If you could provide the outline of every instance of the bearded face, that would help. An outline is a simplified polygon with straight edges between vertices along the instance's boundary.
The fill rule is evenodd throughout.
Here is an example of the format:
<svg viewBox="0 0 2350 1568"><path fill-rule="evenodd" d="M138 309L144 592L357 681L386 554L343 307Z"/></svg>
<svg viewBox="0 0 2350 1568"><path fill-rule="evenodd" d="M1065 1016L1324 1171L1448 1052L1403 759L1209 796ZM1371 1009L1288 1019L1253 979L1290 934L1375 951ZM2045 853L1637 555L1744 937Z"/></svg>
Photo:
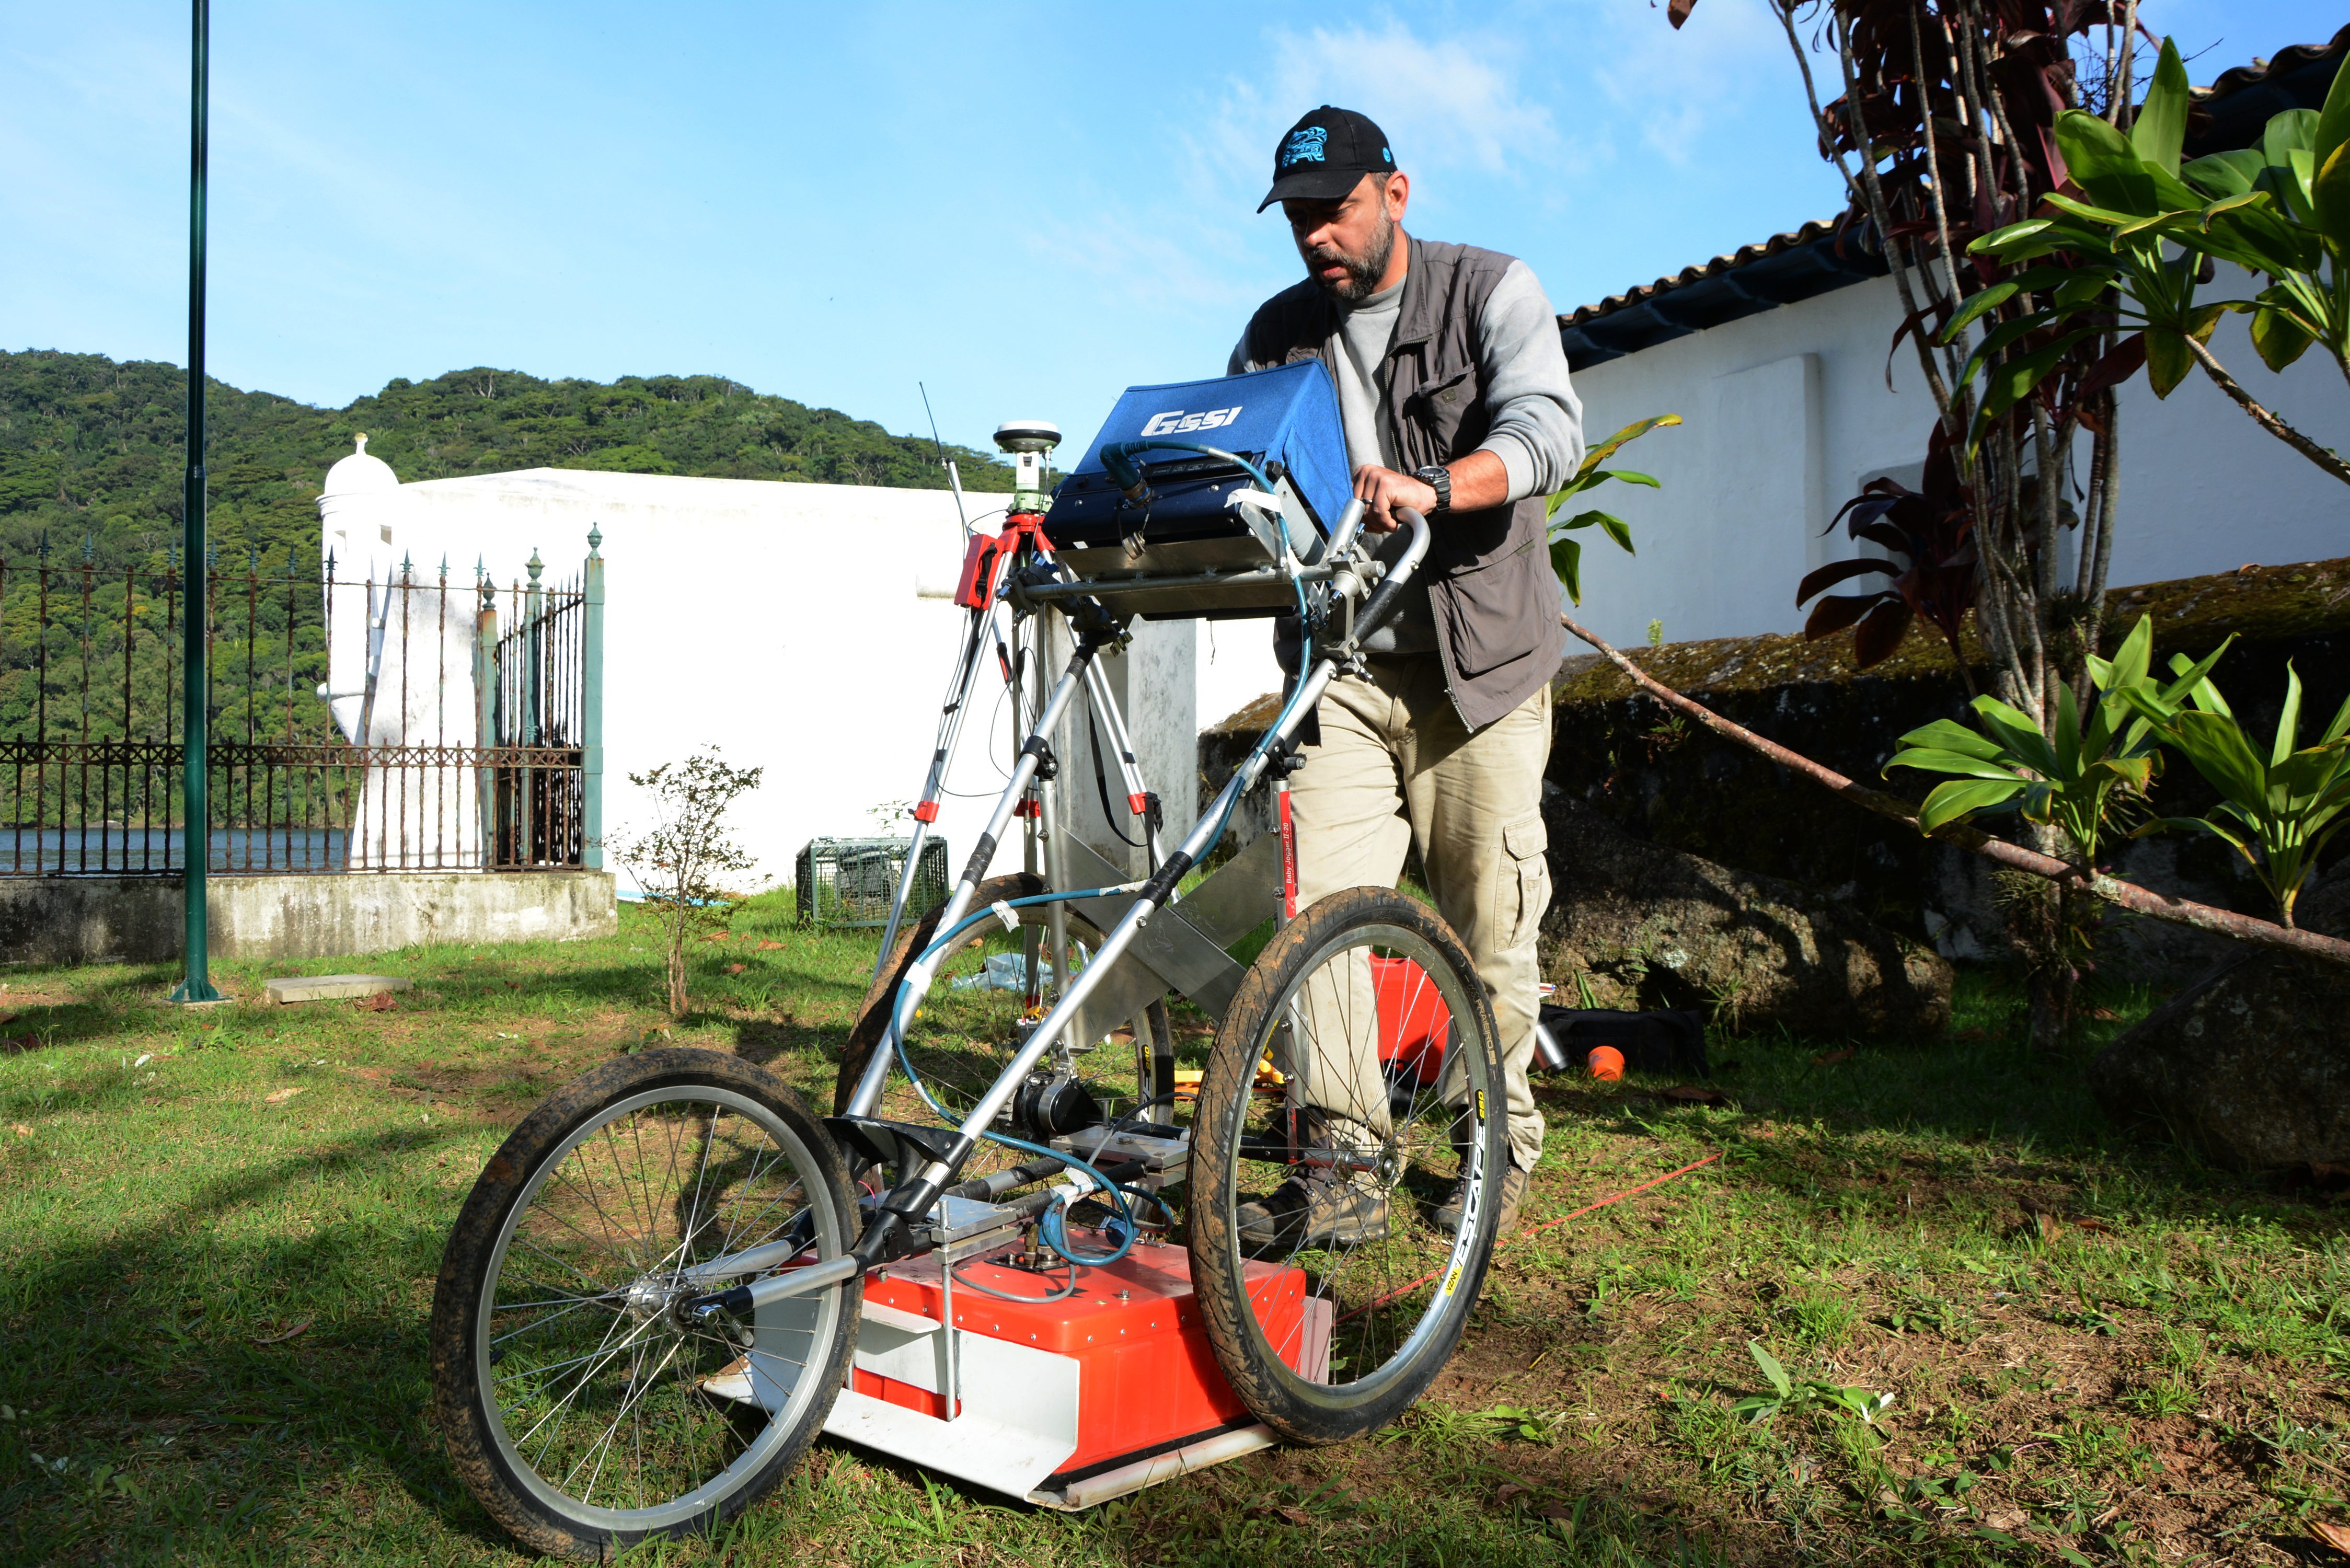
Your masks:
<svg viewBox="0 0 2350 1568"><path fill-rule="evenodd" d="M1304 255L1311 276L1341 306L1353 306L1377 291L1390 260L1398 228L1393 219L1381 211L1369 235L1359 249L1351 252L1332 242L1316 244ZM1330 275L1332 269L1338 269L1340 275Z"/></svg>
<svg viewBox="0 0 2350 1568"><path fill-rule="evenodd" d="M1295 241L1311 279L1342 306L1353 306L1378 290L1392 259L1408 189L1404 175L1367 176L1343 199L1332 201L1285 200L1283 204Z"/></svg>

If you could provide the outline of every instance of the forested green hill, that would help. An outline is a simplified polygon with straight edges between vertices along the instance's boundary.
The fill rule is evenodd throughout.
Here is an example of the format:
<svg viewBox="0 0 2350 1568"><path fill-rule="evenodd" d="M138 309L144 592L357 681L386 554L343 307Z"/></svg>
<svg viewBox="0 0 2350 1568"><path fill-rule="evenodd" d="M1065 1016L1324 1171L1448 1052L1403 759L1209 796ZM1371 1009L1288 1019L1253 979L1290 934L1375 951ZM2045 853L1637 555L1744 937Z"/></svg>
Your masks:
<svg viewBox="0 0 2350 1568"><path fill-rule="evenodd" d="M415 383L402 379L338 410L210 383L210 530L223 564L242 570L251 553L281 564L291 547L309 565L317 544L316 493L328 465L352 451L356 432L407 482L543 466L671 474L941 488L947 483L931 441L711 376L547 381L513 371L473 369ZM161 564L182 512L185 374L169 364L50 351L0 352L0 558L20 563L47 534L55 553L79 560L86 539L100 566ZM1011 471L987 454L951 448L967 489L1008 491Z"/></svg>

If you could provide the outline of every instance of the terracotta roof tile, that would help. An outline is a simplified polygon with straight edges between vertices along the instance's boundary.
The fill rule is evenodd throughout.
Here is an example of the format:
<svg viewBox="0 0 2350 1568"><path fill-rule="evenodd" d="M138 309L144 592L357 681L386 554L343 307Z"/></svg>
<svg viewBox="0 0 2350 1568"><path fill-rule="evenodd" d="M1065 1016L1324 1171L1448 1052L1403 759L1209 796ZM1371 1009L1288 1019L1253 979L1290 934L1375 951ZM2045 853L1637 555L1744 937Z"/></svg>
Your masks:
<svg viewBox="0 0 2350 1568"><path fill-rule="evenodd" d="M1578 327L1643 304L1680 287L1721 275L1835 234L1844 217L1807 222L1795 230L1785 232L1588 305L1581 306L1558 317L1563 328ZM2199 129L2210 125L2212 107L2245 92L2285 78L2321 60L2350 49L2350 26L2345 26L2326 44L2289 46L2271 58L2226 70L2211 85L2192 89Z"/></svg>
<svg viewBox="0 0 2350 1568"><path fill-rule="evenodd" d="M1577 326L1643 303L1672 290L1824 239L1836 233L1842 217L1807 222L1794 231L1787 231L1659 279L1561 315L1561 324Z"/></svg>

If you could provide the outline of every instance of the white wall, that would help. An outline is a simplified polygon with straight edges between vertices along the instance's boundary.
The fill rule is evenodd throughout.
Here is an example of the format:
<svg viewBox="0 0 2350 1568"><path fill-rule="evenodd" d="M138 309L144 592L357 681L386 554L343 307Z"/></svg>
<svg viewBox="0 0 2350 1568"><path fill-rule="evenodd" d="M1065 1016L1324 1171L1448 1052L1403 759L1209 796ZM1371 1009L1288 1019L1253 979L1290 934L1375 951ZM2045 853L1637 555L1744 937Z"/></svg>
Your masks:
<svg viewBox="0 0 2350 1568"><path fill-rule="evenodd" d="M1264 694L1280 691L1286 675L1273 651L1273 622L1269 618L1200 622L1196 635L1198 667L1196 709L1201 727L1213 727Z"/></svg>
<svg viewBox="0 0 2350 1568"><path fill-rule="evenodd" d="M1631 523L1638 555L1628 558L1595 530L1586 531L1580 619L1611 641L1642 641L1653 618L1670 641L1800 630L1794 594L1805 569L1860 553L1843 533L1819 537L1835 510L1870 477L1921 462L1933 412L1910 347L1887 358L1901 313L1891 278L1868 281L1657 345L1575 374L1592 440L1650 414L1679 412L1686 423L1642 437L1616 461L1662 480L1662 491L1611 484L1591 501ZM2350 555L2350 492L2263 431L2198 373L2160 402L2139 378L2122 392L2123 510L2108 581L2122 585ZM2320 441L2350 449L2350 389L2320 352L2273 376L2251 350L2244 317L2229 316L2214 337L2214 351L2251 390ZM2212 300L2252 292L2246 278L2223 276L2203 294Z"/></svg>
<svg viewBox="0 0 2350 1568"><path fill-rule="evenodd" d="M421 582L434 582L445 556L453 590L472 581L477 558L499 587L502 615L535 550L549 584L577 578L590 527L600 529L607 572L605 827L608 836L645 824L650 804L626 778L717 742L733 763L764 767L764 783L734 810L735 836L759 861L755 882L787 880L799 847L811 837L908 832L904 821L883 828L870 808L919 795L963 621L951 597L962 552L952 497L941 491L539 470L400 485L394 492L341 497L326 524L341 576L382 576L411 558ZM1142 698L1136 739L1150 783L1167 798L1170 829L1179 836L1191 821L1196 776L1193 626L1180 622L1144 624L1115 674ZM950 844L950 875L959 871L1003 783L1012 749L993 657L987 658L937 829ZM1017 866L1016 838L996 867ZM1268 622L1254 622L1253 637L1269 644Z"/></svg>

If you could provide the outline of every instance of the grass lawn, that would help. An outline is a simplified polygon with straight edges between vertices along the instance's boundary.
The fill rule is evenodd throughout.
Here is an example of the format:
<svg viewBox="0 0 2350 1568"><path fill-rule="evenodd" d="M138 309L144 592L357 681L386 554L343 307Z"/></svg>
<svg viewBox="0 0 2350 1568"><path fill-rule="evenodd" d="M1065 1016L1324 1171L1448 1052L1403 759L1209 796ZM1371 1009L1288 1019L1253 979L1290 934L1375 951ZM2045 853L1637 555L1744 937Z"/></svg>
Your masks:
<svg viewBox="0 0 2350 1568"><path fill-rule="evenodd" d="M1550 1141L1528 1216L1533 1224L1713 1153L1703 1169L1503 1248L1462 1350L1433 1396L1398 1428L1340 1449L1263 1453L1074 1518L1014 1505L830 1441L728 1536L639 1554L669 1563L1376 1563L2324 1562L2306 1527L2350 1514L2350 1209L2112 1139L2080 1089L2077 1063L2032 1057L1995 978L1968 975L1951 1041L1714 1040L1730 1106L1677 1102L1649 1085L1544 1084ZM519 1556L454 1482L430 1420L423 1329L446 1228L486 1155L532 1103L571 1075L661 1032L660 950L648 919L627 909L617 939L579 944L420 948L365 961L416 983L392 1008L257 1005L269 965L217 965L234 1007L183 1013L161 1002L172 976L137 967L7 971L0 1093L0 1562L510 1563ZM671 1036L765 1061L821 1106L871 957L860 939L803 935L770 897L696 950L698 1014ZM1750 1340L1784 1366L1792 1396L1750 1420L1736 1402L1773 1391ZM2111 996L2107 1034L2147 1003ZM1891 1395L1873 1424L1852 1411Z"/></svg>

